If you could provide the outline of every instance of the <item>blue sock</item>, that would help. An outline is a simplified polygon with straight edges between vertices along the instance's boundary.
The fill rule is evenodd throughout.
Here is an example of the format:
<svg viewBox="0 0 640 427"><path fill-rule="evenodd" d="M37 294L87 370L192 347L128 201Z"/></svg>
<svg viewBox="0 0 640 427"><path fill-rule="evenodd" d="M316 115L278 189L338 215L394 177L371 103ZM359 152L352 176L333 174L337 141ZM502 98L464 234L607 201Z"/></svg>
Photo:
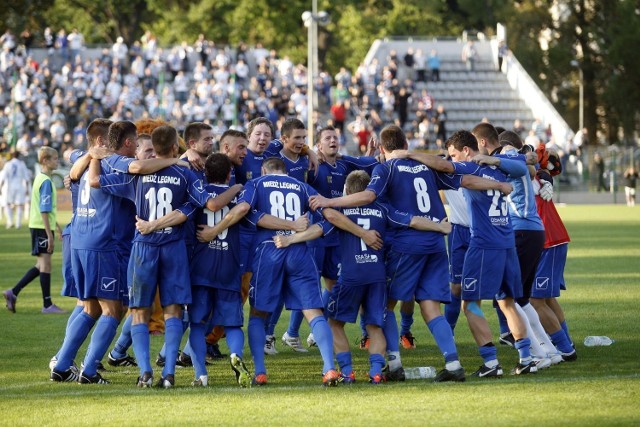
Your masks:
<svg viewBox="0 0 640 427"><path fill-rule="evenodd" d="M327 307L329 302L330 292L329 290L325 289L323 289L321 297L322 298L323 306L324 310L323 311L325 318L326 319L328 319L328 312Z"/></svg>
<svg viewBox="0 0 640 427"><path fill-rule="evenodd" d="M146 372L153 372L150 361L150 342L148 325L144 323L141 323L131 326L131 333L134 353L138 364L141 376Z"/></svg>
<svg viewBox="0 0 640 427"><path fill-rule="evenodd" d="M113 317L105 315L102 315L97 322L96 326L92 334L91 341L87 352L85 356L83 372L89 376L94 376L97 372L97 366L103 358L116 334L119 323L119 320Z"/></svg>
<svg viewBox="0 0 640 427"><path fill-rule="evenodd" d="M299 337L299 332L301 324L304 319L304 316L301 310L292 310L291 312L289 326L287 330L288 335L292 337Z"/></svg>
<svg viewBox="0 0 640 427"><path fill-rule="evenodd" d="M522 361L529 361L531 357L530 351L530 347L531 343L529 338L527 337L515 341L515 348L518 350L520 359Z"/></svg>
<svg viewBox="0 0 640 427"><path fill-rule="evenodd" d="M165 358L166 354L166 343L163 342L163 344L158 354L159 354L160 357Z"/></svg>
<svg viewBox="0 0 640 427"><path fill-rule="evenodd" d="M367 337L368 335L366 328L366 322L364 317L361 313L359 317L360 321L359 322L361 330L361 333L363 337Z"/></svg>
<svg viewBox="0 0 640 427"><path fill-rule="evenodd" d="M396 319L395 312L392 310L387 309L383 325L383 330L384 334L387 344L387 352L399 352L399 336L398 327Z"/></svg>
<svg viewBox="0 0 640 427"><path fill-rule="evenodd" d="M497 350L494 344L490 343L483 346L479 347L479 353L483 359L485 363L485 364L494 360L497 360Z"/></svg>
<svg viewBox="0 0 640 427"><path fill-rule="evenodd" d="M444 305L444 315L451 328L452 331L454 331L456 325L460 314L461 306L461 297L451 294L451 302Z"/></svg>
<svg viewBox="0 0 640 427"><path fill-rule="evenodd" d="M275 335L275 328L278 322L284 307L284 301L282 298L279 302L275 309L268 318L268 322L266 325L266 335Z"/></svg>
<svg viewBox="0 0 640 427"><path fill-rule="evenodd" d="M573 353L573 348L569 339L562 328L556 332L552 334L550 334L550 338L552 342L556 347L559 350L563 353Z"/></svg>
<svg viewBox="0 0 640 427"><path fill-rule="evenodd" d="M499 307L495 307L499 323L500 331L501 335L504 334L509 333L510 331L506 318Z"/></svg>
<svg viewBox="0 0 640 427"><path fill-rule="evenodd" d="M567 324L566 325L566 321L562 321L560 324L561 327L563 331L564 331L572 346L573 348L573 341L571 340Z"/></svg>
<svg viewBox="0 0 640 427"><path fill-rule="evenodd" d="M349 376L353 372L352 363L352 356L350 351L338 353L335 356L337 363L340 368L342 375Z"/></svg>
<svg viewBox="0 0 640 427"><path fill-rule="evenodd" d="M369 374L371 378L377 375L382 375L382 370L385 364L385 359L383 355L379 354L372 354L369 356L370 368Z"/></svg>
<svg viewBox="0 0 640 427"><path fill-rule="evenodd" d="M225 326L226 341L230 351L230 355L234 353L243 359L244 334L242 327L229 327Z"/></svg>
<svg viewBox="0 0 640 427"><path fill-rule="evenodd" d="M190 354L194 369L196 379L203 375L208 375L205 364L206 364L206 353L205 330L205 325L199 322L190 324L189 342L192 350Z"/></svg>
<svg viewBox="0 0 640 427"><path fill-rule="evenodd" d="M119 337L111 353L112 357L117 358L122 358L126 356L128 350L132 343L131 330L132 317L130 314L125 320Z"/></svg>
<svg viewBox="0 0 640 427"><path fill-rule="evenodd" d="M73 322L78 315L83 312L83 306L77 305L75 307L69 316L66 326L65 333L65 337L69 335L70 327ZM61 349L59 349L55 357L59 359L60 350Z"/></svg>
<svg viewBox="0 0 640 427"><path fill-rule="evenodd" d="M255 374L266 374L264 348L266 339L265 328L265 318L254 316L250 316L248 324L248 340L254 363L255 370Z"/></svg>
<svg viewBox="0 0 640 427"><path fill-rule="evenodd" d="M445 359L445 362L450 362L458 360L458 355L452 331L446 319L442 315L433 319L429 322L427 324L435 340Z"/></svg>
<svg viewBox="0 0 640 427"><path fill-rule="evenodd" d="M59 353L56 369L61 371L65 371L69 369L74 358L75 358L80 347L87 337L96 320L83 311L83 312L76 316L76 318L70 326L70 333L66 336Z"/></svg>
<svg viewBox="0 0 640 427"><path fill-rule="evenodd" d="M165 365L162 372L162 376L165 377L170 374L174 376L177 356L184 331L182 319L173 317L165 320L165 342L166 346L165 353Z"/></svg>
<svg viewBox="0 0 640 427"><path fill-rule="evenodd" d="M320 315L311 320L309 324L321 354L324 363L323 370L323 374L332 369L335 369L333 349L333 336L330 328L324 316Z"/></svg>
<svg viewBox="0 0 640 427"><path fill-rule="evenodd" d="M404 335L409 333L411 329L411 327L413 323L414 314L413 312L409 313L406 313L401 310L400 312L401 316L401 328L400 335Z"/></svg>

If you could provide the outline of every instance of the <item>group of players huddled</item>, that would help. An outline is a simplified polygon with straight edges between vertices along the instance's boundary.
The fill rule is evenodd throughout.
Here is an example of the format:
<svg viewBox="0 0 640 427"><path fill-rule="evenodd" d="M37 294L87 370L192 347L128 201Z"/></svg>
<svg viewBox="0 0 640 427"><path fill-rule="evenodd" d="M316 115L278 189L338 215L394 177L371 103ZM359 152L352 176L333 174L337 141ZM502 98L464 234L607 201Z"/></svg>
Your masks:
<svg viewBox="0 0 640 427"><path fill-rule="evenodd" d="M261 117L248 124L247 133L229 129L220 138L220 153L213 153L213 129L205 123L189 123L182 138L189 149L179 160L179 137L176 129L166 124L140 136L133 122L97 119L87 127L88 150L72 154L73 219L64 233L64 295L78 298L78 304L69 319L63 344L51 363L51 381L106 384L98 369L125 317L122 333L107 359L112 366L139 366L138 387L173 387L182 334L189 329L188 352L196 374L192 386L207 386L207 334L223 328L236 381L242 387L268 384L265 354L276 354L273 331L284 305L291 313L290 325L282 340L297 351L305 351L298 334L301 321L307 319L312 333L307 342L318 347L323 361L323 385L330 386L356 382L345 324L355 322L359 314L371 365L365 379L374 384L405 380L399 345L414 346L410 329L415 301L446 362L433 381L465 381L466 375L458 356L453 332L461 309L465 315L483 361L475 377L502 377L492 333L480 305L482 300L492 300L500 319L500 341L516 348L520 356L511 374L527 374L576 357L557 298L562 286L568 236L552 203L552 176L559 172L557 157L542 146L531 154L516 135L483 122L470 131L457 131L446 142L448 157L407 151L407 138L397 125L384 128L367 157L340 156L337 132L330 126L317 131L317 152L306 147L306 126L296 118L284 121L278 140L271 122ZM149 319L156 291L164 312L165 332L162 373L156 382L150 358ZM72 362L93 328L81 371ZM244 362L245 327L253 364L253 374ZM398 327L394 307L402 301L402 332ZM244 321L243 306L247 298L251 307L248 323ZM444 190L450 210L448 216L438 190ZM135 359L126 353L132 345Z"/></svg>

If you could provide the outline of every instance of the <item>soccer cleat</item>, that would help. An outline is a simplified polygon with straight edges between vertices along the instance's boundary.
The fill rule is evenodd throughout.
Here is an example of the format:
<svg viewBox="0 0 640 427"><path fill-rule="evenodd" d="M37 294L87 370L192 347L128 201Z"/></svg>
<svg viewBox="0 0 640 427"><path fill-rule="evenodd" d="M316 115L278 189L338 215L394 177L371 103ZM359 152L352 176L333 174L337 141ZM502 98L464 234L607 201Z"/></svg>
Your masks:
<svg viewBox="0 0 640 427"><path fill-rule="evenodd" d="M384 383L384 378L381 374L377 374L372 377L371 375L369 378L369 383L372 384L377 385L382 383L383 381Z"/></svg>
<svg viewBox="0 0 640 427"><path fill-rule="evenodd" d="M46 314L63 314L67 312L56 305L55 304L51 304L50 306L45 308L43 307L41 311L41 313Z"/></svg>
<svg viewBox="0 0 640 427"><path fill-rule="evenodd" d="M137 382L137 387L144 388L151 388L153 384L153 376L152 372L151 372L146 371L142 376L138 377Z"/></svg>
<svg viewBox="0 0 640 427"><path fill-rule="evenodd" d="M50 381L61 382L73 382L77 381L79 377L77 373L71 368L65 371L60 371L54 368L51 372L50 377Z"/></svg>
<svg viewBox="0 0 640 427"><path fill-rule="evenodd" d="M206 351L206 355L208 359L213 360L219 360L223 359L227 357L227 355L220 352L219 346L216 342L216 344L207 344Z"/></svg>
<svg viewBox="0 0 640 427"><path fill-rule="evenodd" d="M274 355L278 353L278 352L275 346L276 339L275 336L271 335L267 335L265 343L264 350L265 355Z"/></svg>
<svg viewBox="0 0 640 427"><path fill-rule="evenodd" d="M576 350L571 351L573 352L567 353L561 353L561 358L562 356L563 361L568 362L576 361L577 359L577 354Z"/></svg>
<svg viewBox="0 0 640 427"><path fill-rule="evenodd" d="M191 357L183 352L181 352L178 356L176 360L176 366L179 367L192 367L193 365L191 358Z"/></svg>
<svg viewBox="0 0 640 427"><path fill-rule="evenodd" d="M3 295L6 301L6 308L13 313L16 313L15 306L17 298L13 292L12 289L8 289L3 292Z"/></svg>
<svg viewBox="0 0 640 427"><path fill-rule="evenodd" d="M548 356L550 358L551 362L552 365L556 365L562 363L564 360L561 354L559 353L549 353Z"/></svg>
<svg viewBox="0 0 640 427"><path fill-rule="evenodd" d="M502 377L503 373L503 369L499 364L494 367L490 368L483 364L479 369L472 374L472 376L483 378L498 378Z"/></svg>
<svg viewBox="0 0 640 427"><path fill-rule="evenodd" d="M360 340L359 347L359 349L364 350L368 349L369 347L370 338L367 336L362 336Z"/></svg>
<svg viewBox="0 0 640 427"><path fill-rule="evenodd" d="M308 347L317 347L317 344L314 337L313 333L310 333L306 340Z"/></svg>
<svg viewBox="0 0 640 427"><path fill-rule="evenodd" d="M242 388L246 388L251 386L251 376L246 366L241 358L234 353L230 358L230 363L231 367L234 372L238 383Z"/></svg>
<svg viewBox="0 0 640 427"><path fill-rule="evenodd" d="M266 385L268 379L266 374L256 374L253 379L252 381L252 385L261 386Z"/></svg>
<svg viewBox="0 0 640 427"><path fill-rule="evenodd" d="M175 383L174 375L168 373L166 377L161 377L156 384L156 387L161 388L169 389L174 387Z"/></svg>
<svg viewBox="0 0 640 427"><path fill-rule="evenodd" d="M329 369L323 376L323 385L327 387L332 387L337 386L339 381L340 375L335 369Z"/></svg>
<svg viewBox="0 0 640 427"><path fill-rule="evenodd" d="M56 367L57 361L57 356L53 356L50 360L49 365L49 370L51 371Z"/></svg>
<svg viewBox="0 0 640 427"><path fill-rule="evenodd" d="M129 366L137 367L137 363L134 357L133 357L129 355L128 354L121 358L114 358L110 352L108 355L108 364L115 367L131 367Z"/></svg>
<svg viewBox="0 0 640 427"><path fill-rule="evenodd" d="M400 338L400 343L404 349L414 349L416 348L415 339L411 332L407 332L409 333L403 334Z"/></svg>
<svg viewBox="0 0 640 427"><path fill-rule="evenodd" d="M538 371L537 367L534 361L533 360L525 364L519 363L518 363L511 373L513 375L522 375L526 374L535 373Z"/></svg>
<svg viewBox="0 0 640 427"><path fill-rule="evenodd" d="M85 375L83 371L79 376L78 383L83 384L110 384L110 381L109 381L105 379L98 373L92 376Z"/></svg>
<svg viewBox="0 0 640 427"><path fill-rule="evenodd" d="M463 382L466 380L464 368L460 367L459 369L452 371L445 369L441 370L435 377L434 382Z"/></svg>
<svg viewBox="0 0 640 427"><path fill-rule="evenodd" d="M307 349L303 347L300 337L291 337L286 331L282 337L282 343L292 348L294 351L299 352L308 352L308 350Z"/></svg>
<svg viewBox="0 0 640 427"><path fill-rule="evenodd" d="M155 362L157 366L162 367L166 366L165 365L166 360L165 357L160 354L158 354L158 355Z"/></svg>
<svg viewBox="0 0 640 427"><path fill-rule="evenodd" d="M499 340L500 344L508 346L515 348L515 339L512 334L513 333L509 332L505 334L500 336Z"/></svg>
<svg viewBox="0 0 640 427"><path fill-rule="evenodd" d="M356 381L355 374L353 371L351 374L347 375L340 373L340 375L338 379L338 383L349 385L354 384Z"/></svg>
<svg viewBox="0 0 640 427"><path fill-rule="evenodd" d="M548 368L552 365L552 361L549 357L541 358L535 358L534 356L534 362L536 365L538 371Z"/></svg>
<svg viewBox="0 0 640 427"><path fill-rule="evenodd" d="M387 364L382 371L383 380L390 382L400 382L405 381L406 377L405 376L404 368L400 367L392 371L390 370Z"/></svg>
<svg viewBox="0 0 640 427"><path fill-rule="evenodd" d="M195 380L190 384L194 387L208 387L208 376L206 375L201 375Z"/></svg>

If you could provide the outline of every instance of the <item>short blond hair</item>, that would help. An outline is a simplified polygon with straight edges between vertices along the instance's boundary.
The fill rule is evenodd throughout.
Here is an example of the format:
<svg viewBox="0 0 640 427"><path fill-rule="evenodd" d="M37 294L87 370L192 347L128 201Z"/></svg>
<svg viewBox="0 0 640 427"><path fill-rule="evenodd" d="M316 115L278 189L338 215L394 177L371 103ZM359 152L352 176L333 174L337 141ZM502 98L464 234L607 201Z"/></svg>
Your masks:
<svg viewBox="0 0 640 427"><path fill-rule="evenodd" d="M45 160L51 159L54 155L58 155L58 151L53 148L45 146L46 147L41 147L38 152L38 161L41 165Z"/></svg>
<svg viewBox="0 0 640 427"><path fill-rule="evenodd" d="M346 194L348 195L364 191L367 187L371 179L369 175L365 171L357 170L350 173L347 177L345 182L345 186Z"/></svg>

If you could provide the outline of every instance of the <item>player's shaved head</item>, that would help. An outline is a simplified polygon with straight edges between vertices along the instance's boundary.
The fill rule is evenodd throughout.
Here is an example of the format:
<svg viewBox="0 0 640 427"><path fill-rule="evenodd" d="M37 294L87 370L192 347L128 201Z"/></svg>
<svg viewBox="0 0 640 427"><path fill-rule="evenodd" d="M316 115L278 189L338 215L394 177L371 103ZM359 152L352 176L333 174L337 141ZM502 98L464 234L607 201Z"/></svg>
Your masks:
<svg viewBox="0 0 640 427"><path fill-rule="evenodd" d="M263 161L262 166L266 173L286 173L286 168L285 164L283 160L279 158L272 157L267 159Z"/></svg>
<svg viewBox="0 0 640 427"><path fill-rule="evenodd" d="M369 175L365 171L357 170L350 173L347 177L345 183L345 191L347 195L356 193L364 191L367 187L371 179Z"/></svg>
<svg viewBox="0 0 640 427"><path fill-rule="evenodd" d="M158 156L165 156L169 155L178 142L178 135L176 129L171 126L159 126L158 128L154 129L151 135L152 145L153 143L154 150Z"/></svg>

